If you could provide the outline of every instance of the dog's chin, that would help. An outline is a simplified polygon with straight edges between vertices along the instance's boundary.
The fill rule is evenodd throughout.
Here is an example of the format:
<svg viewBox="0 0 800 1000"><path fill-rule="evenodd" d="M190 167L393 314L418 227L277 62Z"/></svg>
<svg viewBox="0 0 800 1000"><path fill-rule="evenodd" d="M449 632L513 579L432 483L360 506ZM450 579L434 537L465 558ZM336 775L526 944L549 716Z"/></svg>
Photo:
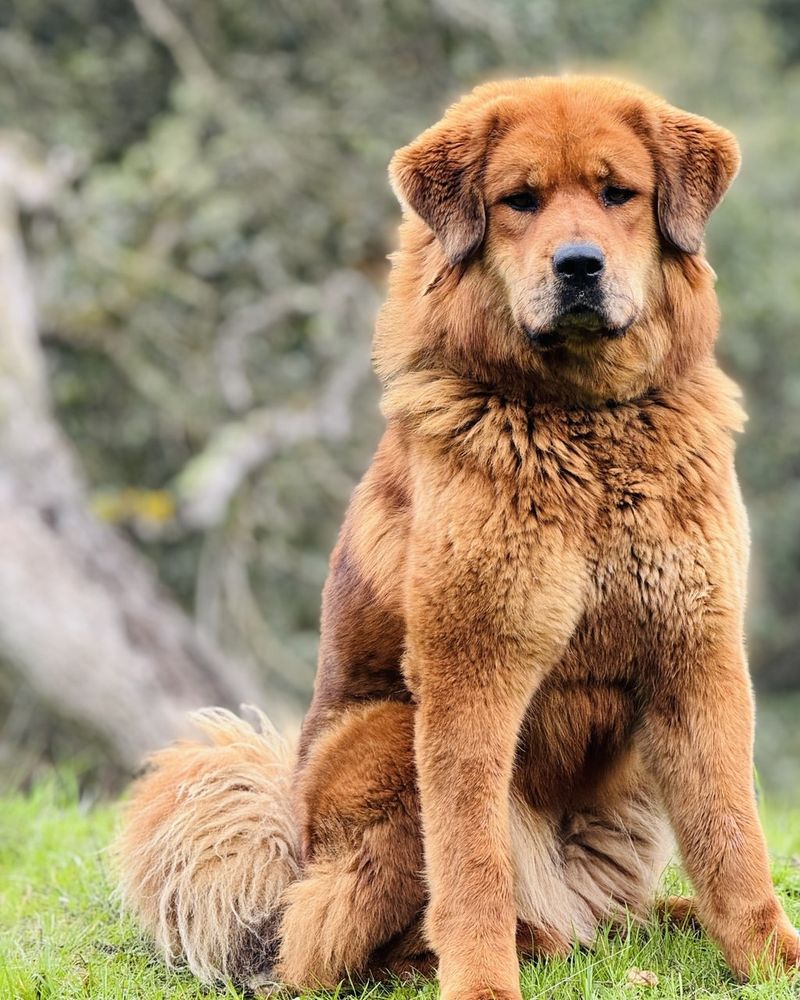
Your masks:
<svg viewBox="0 0 800 1000"><path fill-rule="evenodd" d="M536 325L525 322L521 323L522 329L531 346L540 351L547 351L562 348L571 348L577 350L585 350L604 341L619 339L625 335L632 324L632 320L617 324L601 311L583 306L576 306L562 312L543 325Z"/></svg>

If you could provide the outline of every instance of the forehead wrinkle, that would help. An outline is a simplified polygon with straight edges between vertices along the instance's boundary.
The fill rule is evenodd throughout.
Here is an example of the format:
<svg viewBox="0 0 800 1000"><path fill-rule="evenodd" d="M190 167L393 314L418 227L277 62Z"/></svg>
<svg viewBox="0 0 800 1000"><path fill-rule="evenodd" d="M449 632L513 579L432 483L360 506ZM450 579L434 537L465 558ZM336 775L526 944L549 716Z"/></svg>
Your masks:
<svg viewBox="0 0 800 1000"><path fill-rule="evenodd" d="M652 159L638 136L608 108L597 108L597 113L606 116L606 121L588 121L585 107L567 108L561 100L556 107L543 110L535 105L527 107L506 130L495 151L493 168L488 171L495 184L507 184L513 179L534 188L616 177L625 177L645 186L654 179Z"/></svg>

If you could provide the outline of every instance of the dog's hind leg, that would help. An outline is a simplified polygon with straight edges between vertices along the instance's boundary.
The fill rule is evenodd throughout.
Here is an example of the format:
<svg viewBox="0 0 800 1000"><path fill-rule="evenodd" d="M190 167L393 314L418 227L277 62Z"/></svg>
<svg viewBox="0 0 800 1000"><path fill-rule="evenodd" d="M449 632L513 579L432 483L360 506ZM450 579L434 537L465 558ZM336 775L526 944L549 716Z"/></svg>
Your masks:
<svg viewBox="0 0 800 1000"><path fill-rule="evenodd" d="M371 970L372 954L411 927L424 904L423 859L413 751L414 710L412 705L386 701L349 711L312 748L297 783L304 861L304 877L289 888L280 932L281 944L277 969L280 980L297 988L329 987L346 978L359 978Z"/></svg>
<svg viewBox="0 0 800 1000"><path fill-rule="evenodd" d="M387 974L405 980L418 976L435 977L437 970L437 959L428 942L424 927L424 909L419 914L411 926L371 956L367 974L375 978L385 978Z"/></svg>

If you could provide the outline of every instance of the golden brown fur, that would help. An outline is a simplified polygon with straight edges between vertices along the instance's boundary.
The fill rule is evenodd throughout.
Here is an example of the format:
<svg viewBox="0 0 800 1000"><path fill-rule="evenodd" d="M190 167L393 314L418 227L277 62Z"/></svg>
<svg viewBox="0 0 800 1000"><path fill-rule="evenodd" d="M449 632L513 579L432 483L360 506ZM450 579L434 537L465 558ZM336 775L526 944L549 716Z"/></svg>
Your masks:
<svg viewBox="0 0 800 1000"><path fill-rule="evenodd" d="M258 778L223 785L202 814L186 791L195 772L213 783L214 760L193 746L164 752L133 795L121 852L127 897L170 956L182 951L199 975L273 976L294 986L331 985L344 977L427 965L435 954L445 999L519 998L517 951L548 955L591 940L601 922L648 914L673 831L697 897L663 904L683 920L695 911L739 976L763 960L797 966L800 946L774 894L752 791L752 701L742 637L748 531L734 471L732 434L743 424L736 390L713 361L718 315L711 271L702 255L703 226L739 167L732 135L631 85L594 78L540 78L480 86L392 161L391 180L407 212L374 347L388 429L347 513L324 594L320 661L314 699L304 725L292 787L301 876L274 860L270 833L256 845L249 805L258 803ZM604 269L591 294L580 290L569 309L556 254L576 241L602 249ZM263 935L260 947L223 916L217 898ZM281 797L265 791L260 801L283 817ZM225 851L207 852L209 823L216 843L227 833ZM179 917L184 893L193 899L190 920Z"/></svg>

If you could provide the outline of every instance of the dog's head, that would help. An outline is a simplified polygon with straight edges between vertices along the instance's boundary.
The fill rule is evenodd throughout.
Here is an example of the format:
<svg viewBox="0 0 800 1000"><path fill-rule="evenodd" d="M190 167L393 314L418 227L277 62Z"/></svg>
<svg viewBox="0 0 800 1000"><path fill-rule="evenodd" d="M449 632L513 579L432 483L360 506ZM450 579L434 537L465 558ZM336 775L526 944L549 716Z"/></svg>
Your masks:
<svg viewBox="0 0 800 1000"><path fill-rule="evenodd" d="M674 287L675 281L698 285L705 224L738 170L739 156L734 136L706 119L676 109L641 88L609 79L566 77L521 80L483 86L449 109L443 120L395 154L389 171L396 193L435 237L426 255L426 290L450 296L450 305L486 326L486 351L505 364L553 374L563 382L580 386L600 380L599 394L624 395L632 373L652 372L667 355L686 351L686 345L675 344L675 315L686 307L670 298L691 295L691 289ZM449 344L454 351L480 350L474 330L466 334L463 317L450 325L462 327L461 344ZM495 316L479 320L480 297ZM505 333L498 329L499 313L505 315ZM460 278L456 293L450 274ZM679 272L670 277L669 262Z"/></svg>

